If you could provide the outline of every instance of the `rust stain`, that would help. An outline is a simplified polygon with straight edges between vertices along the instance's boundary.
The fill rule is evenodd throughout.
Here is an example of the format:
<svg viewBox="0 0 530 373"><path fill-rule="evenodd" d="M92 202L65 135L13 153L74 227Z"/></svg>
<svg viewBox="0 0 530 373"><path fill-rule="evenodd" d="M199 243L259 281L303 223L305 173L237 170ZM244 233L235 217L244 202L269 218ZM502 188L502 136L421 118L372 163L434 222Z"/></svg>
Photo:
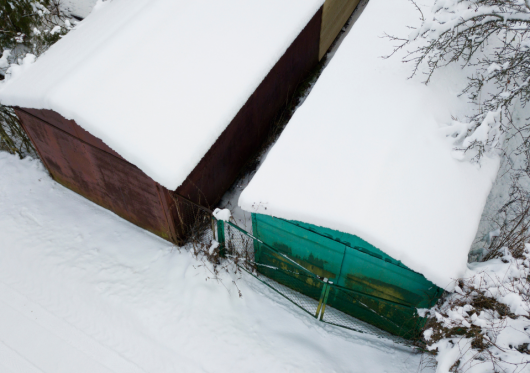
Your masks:
<svg viewBox="0 0 530 373"><path fill-rule="evenodd" d="M316 259L311 252L308 258L302 258L297 256L293 254L291 248L286 245L277 242L273 246L279 251L284 253L291 259L302 266L318 276L325 278L332 279L336 278L337 274L329 271L325 270L325 261L317 258ZM284 263L281 261L286 259L279 259L280 263ZM279 255L278 258L282 258Z"/></svg>
<svg viewBox="0 0 530 373"><path fill-rule="evenodd" d="M350 273L346 275L345 283L347 288L358 289L365 293L369 292L373 296L382 298L394 302L411 305L415 305L422 301L422 297L415 293L394 285L387 282L380 281L374 278L364 276L360 274L352 274Z"/></svg>
<svg viewBox="0 0 530 373"><path fill-rule="evenodd" d="M24 126L53 178L63 185L97 204L110 210L125 219L168 240L172 240L164 208L160 201L157 188L154 182L136 167L125 161L103 150L72 135L75 123L64 120L67 124L57 125L49 124L41 119L45 115L34 116L21 109L16 109ZM61 130L69 125L69 131Z"/></svg>

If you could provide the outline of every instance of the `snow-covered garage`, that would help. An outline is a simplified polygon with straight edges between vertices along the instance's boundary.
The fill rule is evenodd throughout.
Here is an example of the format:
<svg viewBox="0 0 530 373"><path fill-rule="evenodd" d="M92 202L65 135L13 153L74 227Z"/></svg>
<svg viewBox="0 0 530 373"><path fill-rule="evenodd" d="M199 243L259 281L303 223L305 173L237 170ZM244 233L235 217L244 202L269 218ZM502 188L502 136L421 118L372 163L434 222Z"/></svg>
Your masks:
<svg viewBox="0 0 530 373"><path fill-rule="evenodd" d="M12 74L0 96L2 104L14 106L23 126L53 178L60 183L139 226L174 242L180 242L194 214L183 212L174 196L183 196L203 206L214 206L234 181L243 165L258 150L275 118L293 95L297 86L317 64L359 1L328 0L324 8L322 0L211 1L115 0L99 3L91 14L21 74Z"/></svg>
<svg viewBox="0 0 530 373"><path fill-rule="evenodd" d="M476 234L483 208L499 167L499 158L484 157L480 165L461 159L460 153L454 151L452 115L465 115L466 99L453 94L461 91L467 80L458 66L440 71L427 86L419 79L407 79L411 72L409 66L402 63L399 53L390 59L381 58L392 52L392 45L382 35L403 32L404 25L413 24L418 17L416 8L405 0L393 1L371 0L304 103L295 114L239 199L240 207L253 214L253 234L261 241L293 259L312 272L333 282L335 287L350 298L330 293L328 304L396 334L408 335L422 321L415 318L416 308L429 308L453 280L464 275L470 247ZM255 244L256 261L265 265L257 267L265 274L280 281L274 255L265 255L259 242ZM307 283L296 289L304 292L311 284Z"/></svg>

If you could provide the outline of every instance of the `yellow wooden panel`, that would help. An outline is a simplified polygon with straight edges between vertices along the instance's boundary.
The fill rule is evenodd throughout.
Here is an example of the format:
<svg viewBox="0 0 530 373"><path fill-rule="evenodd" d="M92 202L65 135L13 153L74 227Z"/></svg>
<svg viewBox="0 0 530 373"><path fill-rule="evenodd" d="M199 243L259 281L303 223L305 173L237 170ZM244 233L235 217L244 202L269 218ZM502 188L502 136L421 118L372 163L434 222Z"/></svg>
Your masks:
<svg viewBox="0 0 530 373"><path fill-rule="evenodd" d="M323 6L319 51L319 61L323 57L354 10L360 1L361 0L326 0Z"/></svg>

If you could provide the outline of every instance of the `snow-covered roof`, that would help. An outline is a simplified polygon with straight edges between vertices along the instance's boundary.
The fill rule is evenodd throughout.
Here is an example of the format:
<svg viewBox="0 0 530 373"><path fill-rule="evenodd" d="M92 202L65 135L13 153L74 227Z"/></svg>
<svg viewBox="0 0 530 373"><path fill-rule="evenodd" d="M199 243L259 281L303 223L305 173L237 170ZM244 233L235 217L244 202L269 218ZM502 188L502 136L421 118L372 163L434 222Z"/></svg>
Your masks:
<svg viewBox="0 0 530 373"><path fill-rule="evenodd" d="M386 33L406 37L409 32L406 26L418 24L419 13L409 0L371 0L319 79L309 96L295 114L251 181L240 197L239 204L245 210L326 227L359 236L442 287L448 286L451 280L465 274L468 250L475 236L485 202L500 164L497 158L484 157L480 166L458 158L453 151L453 139L445 136L452 115L463 116L470 110L465 97L456 97L467 81L458 66L438 70L429 86L422 84L423 75L409 80L412 66L401 62L401 54L388 59L380 58L393 52L393 42L381 37Z"/></svg>
<svg viewBox="0 0 530 373"><path fill-rule="evenodd" d="M115 0L103 2L99 0L91 14L22 73L10 79L0 91L0 103L28 108L51 109L70 119L103 141L122 156L168 189L176 189L195 167L272 68L322 5L323 0Z"/></svg>

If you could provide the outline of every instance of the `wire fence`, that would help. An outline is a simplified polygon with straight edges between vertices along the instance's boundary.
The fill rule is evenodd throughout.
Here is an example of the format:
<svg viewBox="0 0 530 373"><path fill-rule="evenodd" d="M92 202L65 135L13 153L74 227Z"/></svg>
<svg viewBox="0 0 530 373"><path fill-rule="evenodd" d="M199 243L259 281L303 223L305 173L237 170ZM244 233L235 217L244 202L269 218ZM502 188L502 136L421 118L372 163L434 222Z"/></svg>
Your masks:
<svg viewBox="0 0 530 373"><path fill-rule="evenodd" d="M251 274L315 318L320 321L352 330L388 339L397 343L410 344L408 340L410 331L404 323L401 329L401 325L393 325L395 330L403 330L402 334L394 335L389 333L352 315L352 313L359 316L366 315L365 319L383 327L396 323L385 317L378 312L377 308L369 304L368 296L341 287L324 278L322 278L311 272L284 254L267 245L258 239L253 237L255 248L255 271Z"/></svg>
<svg viewBox="0 0 530 373"><path fill-rule="evenodd" d="M341 287L313 273L285 254L280 252L233 223L215 219L210 211L184 198L177 197L182 214L192 214L187 217L183 216L181 221L199 222L195 227L188 228L187 232L195 247L200 247L208 260L217 263L223 257L230 259L242 269L319 321L392 341L396 343L411 345L409 321L418 322L404 316L401 325L383 316L378 309L386 305L379 299ZM400 311L399 307L408 307L389 303L394 313ZM404 309L404 315L415 313L415 309ZM381 329L397 330L396 336ZM359 317L371 322L360 321Z"/></svg>

